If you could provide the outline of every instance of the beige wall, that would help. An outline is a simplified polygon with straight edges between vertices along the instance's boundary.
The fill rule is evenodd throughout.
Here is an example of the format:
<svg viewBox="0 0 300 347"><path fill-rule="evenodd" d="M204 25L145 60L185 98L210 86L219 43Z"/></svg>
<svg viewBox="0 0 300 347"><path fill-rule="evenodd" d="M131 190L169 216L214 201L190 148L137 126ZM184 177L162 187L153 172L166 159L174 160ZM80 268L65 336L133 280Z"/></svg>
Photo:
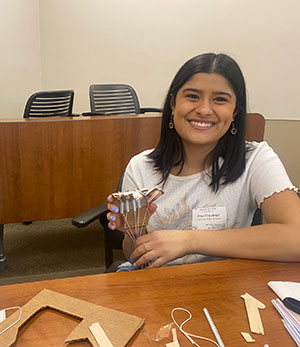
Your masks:
<svg viewBox="0 0 300 347"><path fill-rule="evenodd" d="M138 92L142 106L160 106L171 80L178 69L188 58L206 51L224 52L233 56L240 64L247 82L249 99L249 111L260 112L272 118L280 118L283 114L290 118L300 119L298 100L300 93L300 71L299 67L300 55L300 35L299 22L300 0L225 0L50 0L40 0L41 33L42 85L44 89L71 87L75 88L75 112L89 111L88 88L91 83L114 83L119 82L132 84Z"/></svg>
<svg viewBox="0 0 300 347"><path fill-rule="evenodd" d="M265 138L266 140L280 157L289 175L292 182L300 189L300 157L299 153L300 141L300 120L296 121L268 120L266 122L266 127Z"/></svg>
<svg viewBox="0 0 300 347"><path fill-rule="evenodd" d="M11 118L22 117L26 101L29 95L34 92L41 89L41 67L40 44L39 17L39 0L0 0L0 77L1 81L0 86L0 118Z"/></svg>
<svg viewBox="0 0 300 347"><path fill-rule="evenodd" d="M137 89L142 106L160 106L171 79L184 61L197 54L207 51L224 52L233 56L241 66L247 81L250 111L263 113L268 118L279 118L283 115L288 118L300 119L298 108L298 100L300 93L300 70L298 66L300 59L300 31L298 21L300 10L300 0L225 0L30 0L0 0L0 27L1 43L0 73L2 81L0 88L1 108L0 117L22 117L24 104L30 94L37 90L71 88L75 89L75 113L89 110L88 88L91 83L112 83L119 82L131 84ZM41 42L41 52L39 52L39 38Z"/></svg>

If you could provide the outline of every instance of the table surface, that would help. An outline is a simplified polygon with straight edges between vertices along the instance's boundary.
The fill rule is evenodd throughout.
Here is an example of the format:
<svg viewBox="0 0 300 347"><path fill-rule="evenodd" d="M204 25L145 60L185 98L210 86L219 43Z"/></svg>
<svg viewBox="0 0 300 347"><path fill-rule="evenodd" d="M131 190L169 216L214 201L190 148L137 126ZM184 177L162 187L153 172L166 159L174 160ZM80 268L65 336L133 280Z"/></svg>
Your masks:
<svg viewBox="0 0 300 347"><path fill-rule="evenodd" d="M176 307L181 307L189 310L193 316L192 320L185 325L186 330L195 334L215 339L203 314L203 308L206 307L210 313L226 346L239 347L248 345L241 336L240 332L250 332L244 302L240 296L247 292L265 304L266 308L260 312L265 332L265 335L250 334L257 341L250 346L263 346L268 343L270 347L281 347L296 346L284 328L279 315L270 301L277 296L267 285L268 281L274 280L299 282L300 274L300 264L241 260L226 260L214 262L135 271L122 273L114 273L11 285L0 287L0 309L17 305L23 305L44 288L52 290L97 304L138 316L146 319L143 327L130 342L129 346L162 346L171 341L171 336L158 342L153 341L158 330L165 325L171 323L170 311ZM44 346L47 340L47 347L63 345L63 341L76 326L78 322L74 319L50 310L46 310L38 314L22 328L19 334L16 346ZM178 339L181 346L191 346L190 342L178 331ZM201 347L214 346L209 342L198 340ZM181 322L187 317L179 312L176 316ZM87 342L73 344L75 346L90 346Z"/></svg>

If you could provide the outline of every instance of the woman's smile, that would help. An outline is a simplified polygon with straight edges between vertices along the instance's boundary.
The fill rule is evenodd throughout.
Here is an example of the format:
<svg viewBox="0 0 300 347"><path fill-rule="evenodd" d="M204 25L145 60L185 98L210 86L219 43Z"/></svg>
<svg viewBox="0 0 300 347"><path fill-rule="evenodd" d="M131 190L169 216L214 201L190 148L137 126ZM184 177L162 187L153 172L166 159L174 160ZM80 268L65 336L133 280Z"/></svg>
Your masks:
<svg viewBox="0 0 300 347"><path fill-rule="evenodd" d="M193 128L201 130L207 130L214 126L214 123L212 122L192 120L188 121L191 125Z"/></svg>

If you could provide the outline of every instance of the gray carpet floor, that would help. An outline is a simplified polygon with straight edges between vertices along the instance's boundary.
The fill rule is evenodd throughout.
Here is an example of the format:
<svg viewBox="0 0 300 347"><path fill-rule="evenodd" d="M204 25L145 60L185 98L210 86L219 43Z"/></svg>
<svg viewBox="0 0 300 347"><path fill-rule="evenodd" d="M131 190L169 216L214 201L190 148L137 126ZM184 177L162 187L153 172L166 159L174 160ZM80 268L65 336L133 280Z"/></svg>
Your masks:
<svg viewBox="0 0 300 347"><path fill-rule="evenodd" d="M101 273L105 272L104 255L104 242L103 231L98 221L93 222L89 226L79 229L71 224L71 219L58 219L60 220L39 221L35 221L31 224L25 225L21 223L9 224L5 225L4 230L4 251L6 259L6 264L5 269L0 272L0 285L7 284L42 280L77 276ZM123 256L122 251L115 253L115 260L122 260Z"/></svg>

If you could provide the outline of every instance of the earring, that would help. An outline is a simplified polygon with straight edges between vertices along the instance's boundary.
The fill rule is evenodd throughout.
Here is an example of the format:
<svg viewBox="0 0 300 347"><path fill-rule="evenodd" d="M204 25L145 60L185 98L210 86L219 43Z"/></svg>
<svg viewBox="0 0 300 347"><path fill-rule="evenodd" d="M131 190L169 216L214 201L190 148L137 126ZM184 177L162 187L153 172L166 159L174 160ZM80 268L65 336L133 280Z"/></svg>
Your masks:
<svg viewBox="0 0 300 347"><path fill-rule="evenodd" d="M169 125L169 129L173 129L174 128L173 117L174 119L173 112L170 117Z"/></svg>
<svg viewBox="0 0 300 347"><path fill-rule="evenodd" d="M234 124L234 122L232 122L231 133L232 135L236 135L237 134L237 130Z"/></svg>

